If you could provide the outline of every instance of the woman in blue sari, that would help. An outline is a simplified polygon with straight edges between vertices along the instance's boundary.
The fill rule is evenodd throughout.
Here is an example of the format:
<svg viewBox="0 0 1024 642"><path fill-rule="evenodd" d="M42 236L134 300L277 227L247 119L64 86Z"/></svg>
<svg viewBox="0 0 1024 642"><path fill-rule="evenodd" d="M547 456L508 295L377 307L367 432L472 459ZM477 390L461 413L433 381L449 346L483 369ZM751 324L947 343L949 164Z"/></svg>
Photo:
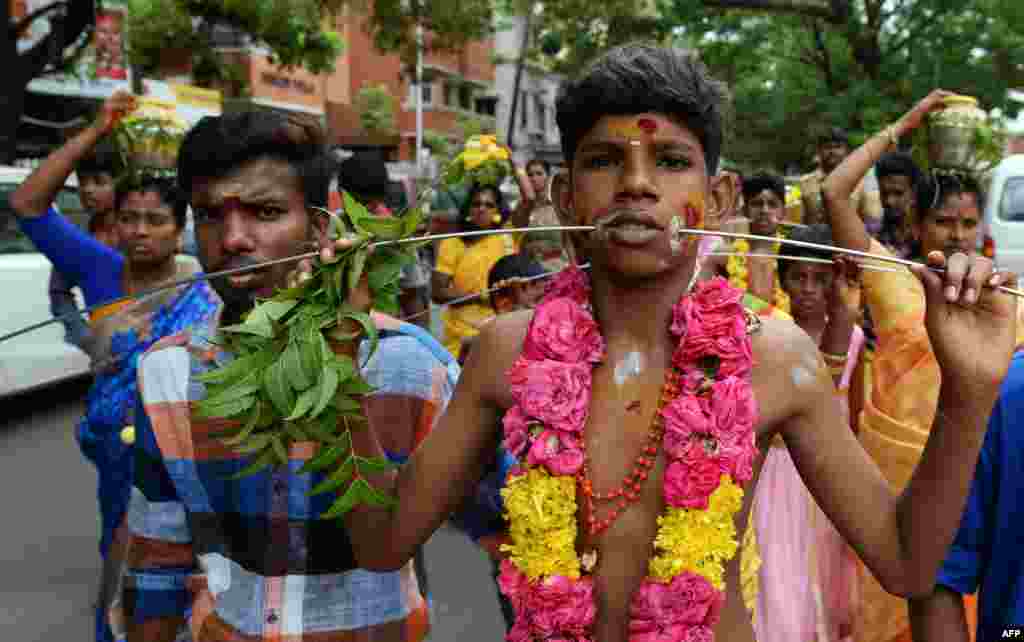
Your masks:
<svg viewBox="0 0 1024 642"><path fill-rule="evenodd" d="M178 191L174 178L143 174L120 180L115 195L115 219L120 251L106 246L65 219L50 203L76 163L112 128L119 114L130 108L130 98L120 93L106 103L99 120L49 157L12 195L10 201L22 230L62 275L79 284L89 306L113 302L93 312L90 319L90 340L85 347L93 359L94 383L87 397L87 411L75 430L83 454L97 467L98 494L102 523L100 551L105 563L96 623L96 638L99 642L112 639L105 615L106 605L115 594L126 538L117 538L128 504L132 474L131 445L120 437L125 428L132 425L137 396L136 367L140 355L159 339L207 321L219 313L219 298L205 281L151 295L135 301L113 303L116 298L136 294L195 275L200 269L195 259L178 255L187 212L186 200Z"/></svg>

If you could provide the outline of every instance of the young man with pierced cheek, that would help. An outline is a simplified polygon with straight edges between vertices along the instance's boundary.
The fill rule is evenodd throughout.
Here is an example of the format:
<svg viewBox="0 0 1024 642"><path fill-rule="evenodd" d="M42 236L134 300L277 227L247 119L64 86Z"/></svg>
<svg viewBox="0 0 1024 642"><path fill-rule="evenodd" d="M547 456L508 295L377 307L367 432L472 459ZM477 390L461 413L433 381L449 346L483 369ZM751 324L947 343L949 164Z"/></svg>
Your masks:
<svg viewBox="0 0 1024 642"><path fill-rule="evenodd" d="M242 165L221 179L199 178L192 189L197 242L201 250L201 260L207 271L221 271L293 255L308 251L315 236L316 214L306 208L301 182L289 166L276 159L263 157ZM256 297L269 298L294 265L282 264L226 278L228 286L217 289L225 300L224 323L236 323L240 314L252 306Z"/></svg>
<svg viewBox="0 0 1024 642"><path fill-rule="evenodd" d="M951 256L945 276L920 272L929 294L928 326L944 373L940 419L913 481L904 496L896 498L841 417L831 378L814 342L793 323L754 319L739 306L740 293L721 280L693 285L698 242L681 230L689 205L726 206L731 198L716 174L722 140L723 89L690 53L648 46L630 45L609 51L563 88L557 118L571 175L553 197L567 223L599 226L599 233L573 237L579 258L591 264L590 277L573 270L553 282L538 309L502 316L483 330L446 414L400 472L371 480L395 492L399 503L391 510L361 507L346 518L359 565L380 570L399 568L470 494L502 436L496 418L504 412L505 445L523 464L509 478L504 496L513 534L500 580L517 613L512 640L564 638L617 642L660 639L754 641L747 601L756 587L741 583L741 558L753 553L752 542L738 555L763 446L780 434L815 501L890 591L908 596L928 592L959 518L988 413L1009 363L1014 329L1007 298L984 289L980 306L959 293L1004 281L985 259ZM370 430L353 437L364 455L382 451ZM946 284L957 292L950 302L941 293ZM622 130L641 127L640 137Z"/></svg>
<svg viewBox="0 0 1024 642"><path fill-rule="evenodd" d="M344 523L320 519L335 497L309 494L324 476L297 473L316 452L313 442L292 443L288 466L237 479L231 476L252 460L225 446L217 436L224 426L191 414L191 405L207 396L201 375L235 358L218 344L218 323L235 323L259 300L288 285L295 264L284 264L212 281L224 303L223 316L162 341L139 360L139 389L142 405L136 410L135 479L127 524L133 538L123 600L129 642L174 641L186 626L194 639L206 642L301 640L312 642L420 642L429 632L429 611L411 562L384 574L359 570ZM185 136L179 156L179 181L194 207L200 259L207 273L293 256L316 247L316 238L326 238L326 220L315 212L327 203L328 185L334 169L319 125L310 118L260 112L204 118ZM372 358L365 344L354 355L363 366L363 376L375 390L365 404L366 417L390 459L399 464L431 428L433 418L442 414L459 372L453 358L422 329L373 312L381 337Z"/></svg>

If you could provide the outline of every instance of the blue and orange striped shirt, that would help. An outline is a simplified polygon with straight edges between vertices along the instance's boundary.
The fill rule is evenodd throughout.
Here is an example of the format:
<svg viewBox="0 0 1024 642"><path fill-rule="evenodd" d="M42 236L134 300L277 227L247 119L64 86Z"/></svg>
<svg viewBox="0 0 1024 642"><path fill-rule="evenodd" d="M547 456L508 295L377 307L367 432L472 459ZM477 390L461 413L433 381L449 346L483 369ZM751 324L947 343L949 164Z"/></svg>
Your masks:
<svg viewBox="0 0 1024 642"><path fill-rule="evenodd" d="M343 521L319 519L335 497L331 494L308 496L324 474L297 474L304 462L316 453L313 443L292 445L288 469L267 470L241 479L229 479L251 461L224 446L215 436L225 423L192 418L191 407L205 396L205 387L195 378L231 358L211 348L211 328L196 328L189 334L167 338L145 355L139 364L139 386L143 412L137 412L135 480L127 522L132 536L123 602L124 616L134 621L191 613L187 621L193 638L208 641L342 642L419 641L429 630L428 612L411 563L397 572L377 573L359 569ZM378 348L363 368L363 376L375 388L366 405L369 422L385 444L406 443L409 451L430 431L450 400L459 372L457 363L428 332L377 313L373 316L381 335ZM366 359L366 343L360 348L360 364ZM388 452L400 461L409 452Z"/></svg>

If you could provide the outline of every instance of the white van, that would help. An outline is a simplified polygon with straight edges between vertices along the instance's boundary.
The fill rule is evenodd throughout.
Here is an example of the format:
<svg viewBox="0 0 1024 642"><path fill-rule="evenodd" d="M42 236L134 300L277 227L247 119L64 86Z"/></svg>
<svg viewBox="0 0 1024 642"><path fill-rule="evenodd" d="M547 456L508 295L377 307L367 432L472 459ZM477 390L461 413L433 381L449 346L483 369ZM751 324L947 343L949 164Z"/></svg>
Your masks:
<svg viewBox="0 0 1024 642"><path fill-rule="evenodd" d="M983 221L983 248L986 254L995 259L997 265L1001 268L1024 274L1024 154L1007 156L994 170L989 186Z"/></svg>
<svg viewBox="0 0 1024 642"><path fill-rule="evenodd" d="M48 286L52 265L18 229L8 201L9 196L31 172L26 168L0 167L0 336L50 318ZM89 359L83 351L65 342L63 324L55 323L48 326L0 343L0 398L89 374ZM57 198L57 204L63 214L83 226L85 214L77 195L77 184L72 176Z"/></svg>

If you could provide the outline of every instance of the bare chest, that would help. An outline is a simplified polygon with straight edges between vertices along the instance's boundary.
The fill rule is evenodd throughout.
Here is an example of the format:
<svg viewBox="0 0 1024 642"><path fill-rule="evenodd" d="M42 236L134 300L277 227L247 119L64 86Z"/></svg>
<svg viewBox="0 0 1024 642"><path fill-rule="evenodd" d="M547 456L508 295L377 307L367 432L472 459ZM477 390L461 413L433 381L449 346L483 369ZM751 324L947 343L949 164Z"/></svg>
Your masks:
<svg viewBox="0 0 1024 642"><path fill-rule="evenodd" d="M747 257L748 277L748 289L750 293L766 301L771 302L775 301L776 273L776 266L775 259L755 257Z"/></svg>

